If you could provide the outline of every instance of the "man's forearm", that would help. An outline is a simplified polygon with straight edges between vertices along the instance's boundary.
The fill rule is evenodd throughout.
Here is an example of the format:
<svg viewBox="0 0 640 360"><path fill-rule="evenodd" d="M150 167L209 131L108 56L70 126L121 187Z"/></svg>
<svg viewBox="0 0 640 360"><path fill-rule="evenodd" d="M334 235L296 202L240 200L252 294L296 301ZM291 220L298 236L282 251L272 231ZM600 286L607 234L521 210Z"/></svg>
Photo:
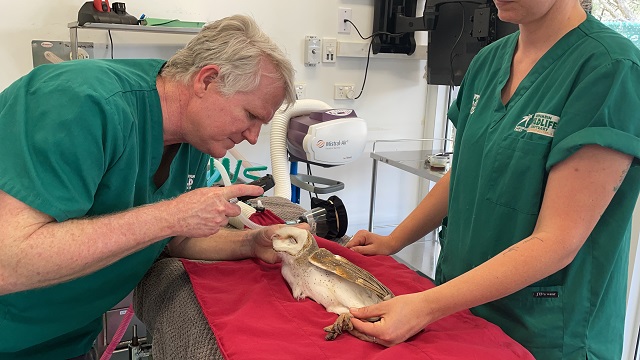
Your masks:
<svg viewBox="0 0 640 360"><path fill-rule="evenodd" d="M24 222L16 221L2 224L7 227L0 239L0 295L35 288L56 284L86 275L105 267L126 256L155 242L170 236L174 233L173 222L166 208L167 204L163 202L136 208L124 212L92 218L70 220L58 223L41 218L42 222L25 229L21 224L34 223L28 218ZM30 209L34 212L26 211L23 216L45 216Z"/></svg>
<svg viewBox="0 0 640 360"><path fill-rule="evenodd" d="M213 261L224 260L233 260L244 259L252 256L251 251L251 238L254 234L256 230L242 230L223 228L218 233L206 238L176 238L171 241L168 246L171 256L197 260L209 260Z"/></svg>

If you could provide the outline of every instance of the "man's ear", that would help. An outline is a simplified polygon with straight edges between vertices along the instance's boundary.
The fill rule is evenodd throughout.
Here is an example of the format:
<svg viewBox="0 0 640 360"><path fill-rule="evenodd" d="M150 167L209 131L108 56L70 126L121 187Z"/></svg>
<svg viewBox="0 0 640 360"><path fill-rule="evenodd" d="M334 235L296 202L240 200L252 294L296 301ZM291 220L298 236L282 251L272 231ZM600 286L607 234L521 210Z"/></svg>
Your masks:
<svg viewBox="0 0 640 360"><path fill-rule="evenodd" d="M219 67L216 65L207 65L202 68L195 76L193 82L193 88L196 95L200 97L203 96L209 87L210 86L214 86L217 88L216 78L217 79L219 75Z"/></svg>

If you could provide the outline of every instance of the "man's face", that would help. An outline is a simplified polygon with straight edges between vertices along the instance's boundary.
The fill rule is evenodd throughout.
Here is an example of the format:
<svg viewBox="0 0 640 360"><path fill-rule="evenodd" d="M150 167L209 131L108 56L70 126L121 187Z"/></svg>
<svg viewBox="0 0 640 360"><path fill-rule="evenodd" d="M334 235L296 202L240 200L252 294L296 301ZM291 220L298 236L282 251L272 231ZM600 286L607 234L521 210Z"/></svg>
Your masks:
<svg viewBox="0 0 640 360"><path fill-rule="evenodd" d="M285 95L284 85L281 81L269 76L262 75L258 87L250 92L238 92L228 97L220 93L215 82L211 82L206 88L201 96L190 102L183 125L184 136L186 141L201 151L217 158L224 157L227 151L237 144L245 140L252 144L256 143L262 125L268 123L283 102ZM262 60L262 73L270 74L275 73L275 69L269 61Z"/></svg>

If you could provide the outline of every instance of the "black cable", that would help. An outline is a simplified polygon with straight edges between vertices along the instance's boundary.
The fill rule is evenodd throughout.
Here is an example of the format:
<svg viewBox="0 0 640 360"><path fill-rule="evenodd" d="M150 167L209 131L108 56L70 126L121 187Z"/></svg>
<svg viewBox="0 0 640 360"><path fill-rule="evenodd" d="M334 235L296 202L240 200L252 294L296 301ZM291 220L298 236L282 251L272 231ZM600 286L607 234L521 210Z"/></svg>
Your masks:
<svg viewBox="0 0 640 360"><path fill-rule="evenodd" d="M311 166L308 162L307 165L307 175L312 176ZM314 182L311 182L311 184L315 190L316 187ZM312 192L309 192L310 200L310 202L312 198L311 193ZM314 192L315 196L318 197L318 196L317 192Z"/></svg>
<svg viewBox="0 0 640 360"><path fill-rule="evenodd" d="M363 92L366 82L370 57L373 41L374 36L382 35L397 36L401 36L406 33L375 32L370 35L371 36L364 37L359 30L355 24L349 19L345 19L344 22L347 23L347 22L351 24L357 32L361 39L365 40L370 39L367 55L367 59L366 63L364 76L362 86L358 96L355 97L354 100L360 98Z"/></svg>
<svg viewBox="0 0 640 360"><path fill-rule="evenodd" d="M465 8L462 1L455 2L460 5L462 9L462 22L460 32L457 37L450 51L449 59L450 61L450 78L449 95L447 101L447 114L451 105L452 93L455 86L455 74L453 64L454 58L454 51L464 32L465 23L466 17L465 12ZM445 132L444 134L445 138L448 138L449 132L449 121L447 117L445 124ZM448 143L445 141L445 152L447 149Z"/></svg>
<svg viewBox="0 0 640 360"><path fill-rule="evenodd" d="M113 41L112 37L111 30L108 30L108 34L110 42L110 45L111 59L114 59Z"/></svg>
<svg viewBox="0 0 640 360"><path fill-rule="evenodd" d="M359 93L354 99L359 99L361 96L363 92L366 82L368 70L369 63L370 59L370 55L372 47L373 39L369 42L369 46L367 54L367 59L366 63L364 76L360 92Z"/></svg>
<svg viewBox="0 0 640 360"><path fill-rule="evenodd" d="M448 114L451 104L452 93L453 91L454 86L452 85L450 86L449 87L449 94L447 100L447 114ZM444 136L447 140L448 139L449 131L449 125L450 121L448 117L449 116L445 116L445 129ZM446 153L447 151L448 143L446 140L444 143L444 149Z"/></svg>
<svg viewBox="0 0 640 360"><path fill-rule="evenodd" d="M460 32L458 36L451 49L449 57L450 63L450 71L451 73L450 78L451 82L451 86L455 86L455 74L453 65L454 57L454 51L464 32L465 22L466 17L465 12L465 8L461 1L457 2L456 3L460 5L462 9L462 20Z"/></svg>
<svg viewBox="0 0 640 360"><path fill-rule="evenodd" d="M369 36L365 37L363 37L359 30L356 26L351 20L345 18L344 22L347 23L347 22L351 24L357 32L361 39L366 40L375 36L380 35L400 36L404 35L405 33L406 32L401 33L397 33L383 32L382 31L373 33Z"/></svg>

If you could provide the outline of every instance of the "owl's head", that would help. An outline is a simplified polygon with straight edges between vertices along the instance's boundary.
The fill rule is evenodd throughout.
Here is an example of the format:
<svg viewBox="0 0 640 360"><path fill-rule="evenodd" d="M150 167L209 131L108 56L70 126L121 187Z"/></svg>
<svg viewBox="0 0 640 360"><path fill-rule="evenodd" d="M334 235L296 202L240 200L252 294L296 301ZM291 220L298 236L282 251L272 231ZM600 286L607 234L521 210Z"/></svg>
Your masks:
<svg viewBox="0 0 640 360"><path fill-rule="evenodd" d="M303 253L303 251L309 247L314 240L310 233L306 230L292 226L284 226L277 230L275 234L272 237L272 247L276 252L296 257Z"/></svg>

